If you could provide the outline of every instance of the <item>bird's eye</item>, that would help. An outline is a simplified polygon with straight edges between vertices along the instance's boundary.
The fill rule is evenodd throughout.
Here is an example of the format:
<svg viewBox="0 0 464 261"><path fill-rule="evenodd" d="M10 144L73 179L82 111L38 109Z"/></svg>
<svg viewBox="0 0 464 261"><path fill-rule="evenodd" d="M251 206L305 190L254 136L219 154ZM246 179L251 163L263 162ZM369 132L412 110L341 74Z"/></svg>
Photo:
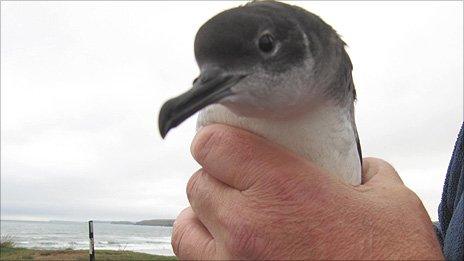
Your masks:
<svg viewBox="0 0 464 261"><path fill-rule="evenodd" d="M272 35L270 34L265 34L261 36L258 42L258 46L261 51L267 53L271 52L274 48L274 39Z"/></svg>

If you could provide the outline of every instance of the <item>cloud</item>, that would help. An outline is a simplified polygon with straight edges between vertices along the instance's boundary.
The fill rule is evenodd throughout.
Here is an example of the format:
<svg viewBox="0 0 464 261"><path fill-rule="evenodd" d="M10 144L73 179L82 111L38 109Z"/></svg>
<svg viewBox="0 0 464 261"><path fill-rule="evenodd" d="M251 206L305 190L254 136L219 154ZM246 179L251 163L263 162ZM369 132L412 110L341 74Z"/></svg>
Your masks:
<svg viewBox="0 0 464 261"><path fill-rule="evenodd" d="M2 2L1 30L2 36L1 112L2 122L1 188L2 218L101 219L116 219L173 218L186 205L185 186L191 174L199 167L190 156L189 145L194 133L195 118L191 118L170 133L165 141L157 133L156 115L165 100L187 89L198 73L193 54L193 40L198 27L216 13L238 4L234 2L104 2ZM434 219L445 172L462 117L463 54L462 47L462 3L454 2L401 3L385 2L380 3L296 2L301 6L318 14L336 29L348 44L354 67L355 82L359 97L356 114L365 156L378 156L392 162L408 186L418 193Z"/></svg>

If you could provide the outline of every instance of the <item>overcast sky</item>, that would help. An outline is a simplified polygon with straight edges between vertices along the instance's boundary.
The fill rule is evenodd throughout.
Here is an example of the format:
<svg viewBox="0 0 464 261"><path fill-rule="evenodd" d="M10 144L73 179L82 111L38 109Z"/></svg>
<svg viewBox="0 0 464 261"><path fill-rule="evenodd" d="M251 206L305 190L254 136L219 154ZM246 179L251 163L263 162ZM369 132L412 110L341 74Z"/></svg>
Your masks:
<svg viewBox="0 0 464 261"><path fill-rule="evenodd" d="M136 220L155 218L174 218L188 203L185 193L185 186L191 174L199 168L190 155L189 146L195 131L195 116L188 120L162 140L157 130L158 111L165 100L186 90L198 73L193 52L193 42L196 31L209 18L221 11L240 4L231 2L2 2L1 7L1 219ZM319 15L340 33L349 46L348 51L354 65L354 77L359 100L356 107L357 124L365 156L382 157L394 165L407 185L419 195L433 219L437 218L436 212L448 163L458 131L463 119L463 2L354 2L296 2L301 6Z"/></svg>

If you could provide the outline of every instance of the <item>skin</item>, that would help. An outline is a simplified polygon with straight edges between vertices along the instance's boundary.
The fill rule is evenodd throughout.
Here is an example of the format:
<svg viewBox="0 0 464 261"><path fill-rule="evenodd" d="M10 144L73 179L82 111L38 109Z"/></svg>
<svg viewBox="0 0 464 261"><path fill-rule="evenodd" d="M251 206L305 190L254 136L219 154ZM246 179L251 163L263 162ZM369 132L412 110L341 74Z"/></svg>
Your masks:
<svg viewBox="0 0 464 261"><path fill-rule="evenodd" d="M211 125L200 129L191 146L193 157L203 167L192 176L187 185L187 195L191 206L180 213L174 225L172 243L175 254L181 259L359 259L444 259L429 217L418 197L406 187L392 166L380 159L363 158L363 184L356 187L345 184L308 161L291 152L247 131L223 125Z"/></svg>

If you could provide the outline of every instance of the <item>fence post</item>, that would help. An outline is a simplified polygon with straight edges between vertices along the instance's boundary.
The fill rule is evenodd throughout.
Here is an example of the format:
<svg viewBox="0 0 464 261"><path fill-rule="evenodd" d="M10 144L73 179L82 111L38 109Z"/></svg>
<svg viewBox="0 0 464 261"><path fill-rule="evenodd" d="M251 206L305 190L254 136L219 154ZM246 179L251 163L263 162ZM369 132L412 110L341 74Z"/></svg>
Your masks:
<svg viewBox="0 0 464 261"><path fill-rule="evenodd" d="M93 222L94 221L90 221L88 222L89 226L89 238L90 242L89 249L89 260L91 261L95 261L95 257L94 242Z"/></svg>

